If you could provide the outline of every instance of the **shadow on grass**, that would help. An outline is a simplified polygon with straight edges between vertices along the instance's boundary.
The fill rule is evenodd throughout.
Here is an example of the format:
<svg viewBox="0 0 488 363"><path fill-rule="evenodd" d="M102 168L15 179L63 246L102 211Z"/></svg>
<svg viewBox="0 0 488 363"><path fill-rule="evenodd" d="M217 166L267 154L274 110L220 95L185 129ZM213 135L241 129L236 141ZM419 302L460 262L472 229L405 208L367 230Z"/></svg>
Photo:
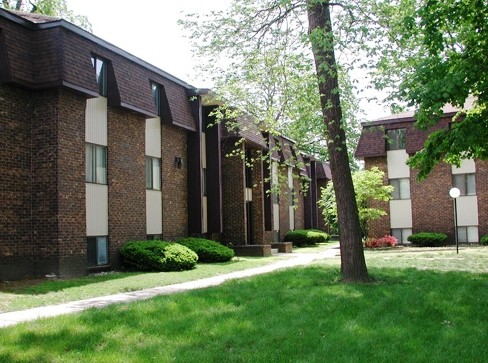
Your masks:
<svg viewBox="0 0 488 363"><path fill-rule="evenodd" d="M319 267L307 267L287 270L243 280L232 281L218 287L158 298L132 304L116 305L100 310L91 310L78 315L46 320L3 330L0 358L12 362L30 361L47 362L63 356L63 361L102 361L253 362L385 362L398 361L421 362L473 362L488 354L487 311L483 304L488 300L488 275L457 272L446 273L411 269L370 269L376 282L369 284L343 284L338 282L340 275L338 269Z"/></svg>
<svg viewBox="0 0 488 363"><path fill-rule="evenodd" d="M90 275L78 278L60 279L35 279L0 283L0 292L22 295L41 295L53 292L56 292L70 288L84 286L92 284L96 284L101 282L115 280L143 274L145 272L111 272L107 273Z"/></svg>

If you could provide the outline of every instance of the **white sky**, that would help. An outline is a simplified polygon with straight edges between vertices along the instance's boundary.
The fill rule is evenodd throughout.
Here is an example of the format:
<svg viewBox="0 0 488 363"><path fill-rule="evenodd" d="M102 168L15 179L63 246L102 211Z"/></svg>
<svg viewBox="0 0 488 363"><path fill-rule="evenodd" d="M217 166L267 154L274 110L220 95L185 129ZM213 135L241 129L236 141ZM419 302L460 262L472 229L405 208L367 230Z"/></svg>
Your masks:
<svg viewBox="0 0 488 363"><path fill-rule="evenodd" d="M183 13L203 13L212 10L223 10L230 4L230 0L178 0L146 0L142 1L114 0L67 0L68 8L76 14L87 16L92 26L93 34L173 75L194 86L204 88L211 86L198 79L193 69L198 66L198 60L192 57L189 40L183 37L183 30L176 22L183 17ZM360 102L365 112L367 119L374 119L389 114L388 110L384 110L380 105L370 103Z"/></svg>

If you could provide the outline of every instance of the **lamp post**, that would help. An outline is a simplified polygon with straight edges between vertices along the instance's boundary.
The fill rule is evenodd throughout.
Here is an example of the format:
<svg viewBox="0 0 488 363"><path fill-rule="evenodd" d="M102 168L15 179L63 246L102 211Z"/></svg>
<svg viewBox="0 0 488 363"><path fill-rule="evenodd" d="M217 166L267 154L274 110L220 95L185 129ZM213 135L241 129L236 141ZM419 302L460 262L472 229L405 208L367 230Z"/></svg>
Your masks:
<svg viewBox="0 0 488 363"><path fill-rule="evenodd" d="M458 240L457 221L457 199L460 195L460 189L456 187L452 187L449 192L450 197L453 198L454 208L454 222L455 234L456 252L458 255L459 251L458 245L459 246Z"/></svg>

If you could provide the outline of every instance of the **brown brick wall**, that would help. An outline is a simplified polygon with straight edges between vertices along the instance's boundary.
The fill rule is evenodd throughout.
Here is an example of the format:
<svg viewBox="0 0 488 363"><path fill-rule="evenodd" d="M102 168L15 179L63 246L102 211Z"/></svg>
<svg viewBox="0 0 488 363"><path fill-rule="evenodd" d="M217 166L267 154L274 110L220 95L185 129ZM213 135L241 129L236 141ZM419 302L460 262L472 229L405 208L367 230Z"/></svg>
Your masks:
<svg viewBox="0 0 488 363"><path fill-rule="evenodd" d="M302 180L298 171L295 168L294 173L294 179L295 199L295 203L296 207L295 212L295 229L304 229L304 195L302 191Z"/></svg>
<svg viewBox="0 0 488 363"><path fill-rule="evenodd" d="M373 207L380 208L386 211L387 215L380 218L370 223L370 227L369 234L370 237L379 237L391 234L390 224L389 209L389 202L374 201L372 204ZM384 180L384 184L387 185L388 184L387 161L386 157L380 157L369 158L365 158L365 169L370 169L376 166L385 173Z"/></svg>
<svg viewBox="0 0 488 363"><path fill-rule="evenodd" d="M29 275L33 273L32 266L32 228L30 219L31 215L31 160L30 115L32 111L32 96L30 92L0 84L0 225L0 280L12 279L19 275Z"/></svg>
<svg viewBox="0 0 488 363"><path fill-rule="evenodd" d="M145 117L109 107L108 114L108 147L107 152L108 164L109 251L110 264L118 268L119 262L118 250L123 243L130 240L141 240L146 239L145 200Z"/></svg>
<svg viewBox="0 0 488 363"><path fill-rule="evenodd" d="M176 127L162 124L162 166L163 230L163 238L166 240L171 240L188 235L188 187L187 178L189 177L187 169L187 131ZM175 157L181 157L183 162L182 168L178 169L174 164Z"/></svg>
<svg viewBox="0 0 488 363"><path fill-rule="evenodd" d="M58 106L58 168L57 184L58 218L59 269L59 275L79 275L86 273L86 222L85 169L85 117L86 101L84 97L67 91L61 91Z"/></svg>
<svg viewBox="0 0 488 363"><path fill-rule="evenodd" d="M478 200L479 228L479 237L481 238L483 235L488 234L488 161L476 161L476 188Z"/></svg>
<svg viewBox="0 0 488 363"><path fill-rule="evenodd" d="M253 179L252 198L252 205L253 211L252 215L253 219L253 244L263 244L265 243L264 208L264 200L263 177L263 168L262 155L259 150L252 150L251 155L254 160L252 174Z"/></svg>
<svg viewBox="0 0 488 363"><path fill-rule="evenodd" d="M240 155L232 156L227 156L234 148L233 143L223 145L222 176L223 224L223 231L222 242L226 244L231 243L237 245L246 244L246 227L244 193L245 182L244 177L244 164Z"/></svg>
<svg viewBox="0 0 488 363"><path fill-rule="evenodd" d="M418 172L415 170L411 170L410 185L410 189L412 205L412 214L413 233L424 232L438 232L448 234L449 241L454 243L454 217L453 202L449 195L449 191L452 186L452 180L451 165L441 163L436 166L426 179L420 182L417 179Z"/></svg>

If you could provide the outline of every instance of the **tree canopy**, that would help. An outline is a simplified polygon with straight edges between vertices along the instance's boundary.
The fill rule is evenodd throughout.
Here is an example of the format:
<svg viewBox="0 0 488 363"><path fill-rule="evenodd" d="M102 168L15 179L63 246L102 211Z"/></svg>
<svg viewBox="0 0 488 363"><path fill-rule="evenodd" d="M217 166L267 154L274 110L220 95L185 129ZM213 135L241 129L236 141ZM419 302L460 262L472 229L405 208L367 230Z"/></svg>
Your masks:
<svg viewBox="0 0 488 363"><path fill-rule="evenodd" d="M11 9L19 11L22 11L60 17L90 32L92 31L91 25L86 16L74 14L74 12L68 9L66 0L36 0L32 1L18 0L2 0L0 7L7 9Z"/></svg>

